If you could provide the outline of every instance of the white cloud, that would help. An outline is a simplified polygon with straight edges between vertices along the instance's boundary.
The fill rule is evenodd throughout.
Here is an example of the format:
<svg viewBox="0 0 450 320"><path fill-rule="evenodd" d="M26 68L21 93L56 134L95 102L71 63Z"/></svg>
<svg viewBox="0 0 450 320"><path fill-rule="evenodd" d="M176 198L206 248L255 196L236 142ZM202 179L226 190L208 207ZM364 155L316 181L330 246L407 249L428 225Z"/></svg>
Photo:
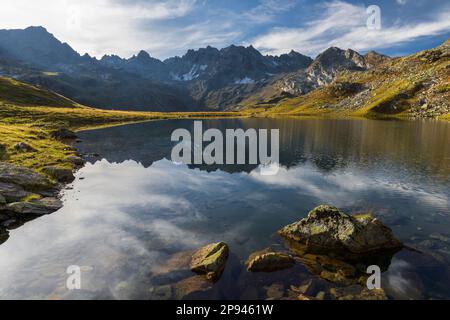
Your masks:
<svg viewBox="0 0 450 320"><path fill-rule="evenodd" d="M26 28L31 25L45 27L59 39L70 44L73 48L81 53L87 52L96 56L100 56L106 53L114 53L128 56L142 49L151 49L154 42L161 40L162 35L158 34L158 30L150 28L142 28L142 24L154 23L182 17L189 14L196 4L196 0L171 0L167 1L159 0L140 2L132 2L108 0L63 0L59 1L49 0L2 0L0 15L0 29Z"/></svg>
<svg viewBox="0 0 450 320"><path fill-rule="evenodd" d="M250 21L258 23L263 23L272 21L277 14L290 10L298 4L299 0L286 0L282 1L278 0L262 0L261 3L248 11L241 14L242 21Z"/></svg>
<svg viewBox="0 0 450 320"><path fill-rule="evenodd" d="M403 23L398 23L392 26L384 27L380 30L369 30L366 25L368 17L365 6L355 5L341 1L333 1L323 5L324 13L318 18L309 22L302 28L276 28L265 34L257 37L251 41L255 47L267 53L274 54L286 53L292 49L297 50L305 54L315 55L331 46L337 46L343 48L351 48L357 50L364 50L380 48L396 45L411 41L423 36L437 35L450 31L450 21L448 17L450 13L449 7L443 8L432 20L415 24Z"/></svg>

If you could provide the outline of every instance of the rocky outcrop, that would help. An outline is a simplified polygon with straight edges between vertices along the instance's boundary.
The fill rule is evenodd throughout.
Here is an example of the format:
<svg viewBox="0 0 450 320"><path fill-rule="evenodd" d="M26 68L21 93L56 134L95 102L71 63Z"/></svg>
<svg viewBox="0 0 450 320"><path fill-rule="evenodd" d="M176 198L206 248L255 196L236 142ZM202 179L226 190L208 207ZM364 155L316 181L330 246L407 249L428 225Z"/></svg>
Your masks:
<svg viewBox="0 0 450 320"><path fill-rule="evenodd" d="M206 275L207 279L212 280L217 280L223 272L228 257L229 251L228 246L222 242L210 244L199 249L193 254L192 259L190 265L191 271L192 271L198 274Z"/></svg>
<svg viewBox="0 0 450 320"><path fill-rule="evenodd" d="M15 184L9 183L0 182L0 195L2 195L7 202L16 202L30 195L31 195L31 193L26 191L20 186Z"/></svg>
<svg viewBox="0 0 450 320"><path fill-rule="evenodd" d="M0 182L18 185L27 190L33 190L35 191L52 189L53 185L45 176L37 173L30 169L13 165L11 164L0 162Z"/></svg>
<svg viewBox="0 0 450 320"><path fill-rule="evenodd" d="M14 145L14 149L18 152L23 153L32 152L36 152L37 150L28 144L24 142L21 142Z"/></svg>
<svg viewBox="0 0 450 320"><path fill-rule="evenodd" d="M256 252L251 255L246 262L247 270L253 272L271 272L286 269L292 267L295 263L295 262L292 256L286 253L280 252L275 252L267 249L262 251Z"/></svg>
<svg viewBox="0 0 450 320"><path fill-rule="evenodd" d="M71 169L64 168L53 166L48 166L43 168L43 172L47 174L58 182L67 183L74 182L75 178Z"/></svg>
<svg viewBox="0 0 450 320"><path fill-rule="evenodd" d="M59 199L53 198L43 198L43 199L26 202L19 202L11 203L6 206L6 210L14 213L26 219L26 218L31 217L40 216L52 213L58 210L62 207L62 203Z"/></svg>
<svg viewBox="0 0 450 320"><path fill-rule="evenodd" d="M286 238L304 246L306 252L316 252L321 253L332 252L333 254L346 253L359 255L373 252L389 250L394 250L402 247L402 243L395 238L391 230L370 214L354 216L349 215L340 211L334 207L323 205L312 210L306 218L280 229L279 234Z"/></svg>

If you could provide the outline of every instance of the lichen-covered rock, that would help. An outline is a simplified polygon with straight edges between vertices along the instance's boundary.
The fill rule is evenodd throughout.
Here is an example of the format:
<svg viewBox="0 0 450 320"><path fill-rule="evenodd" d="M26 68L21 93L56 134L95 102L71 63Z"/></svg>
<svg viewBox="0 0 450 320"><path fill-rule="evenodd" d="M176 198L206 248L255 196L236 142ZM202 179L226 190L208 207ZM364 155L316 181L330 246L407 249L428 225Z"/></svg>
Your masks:
<svg viewBox="0 0 450 320"><path fill-rule="evenodd" d="M271 272L286 269L291 267L296 263L291 255L281 252L275 252L267 250L262 251L253 253L248 259L246 263L247 270L253 272Z"/></svg>
<svg viewBox="0 0 450 320"><path fill-rule="evenodd" d="M14 149L18 152L24 153L27 152L36 152L37 150L28 144L23 142L21 142L14 145Z"/></svg>
<svg viewBox="0 0 450 320"><path fill-rule="evenodd" d="M218 243L213 243L203 247L194 252L190 265L191 271L192 271L198 274L202 274L206 275L208 279L213 280L217 280L223 272L228 257L229 251L227 244L220 242Z"/></svg>
<svg viewBox="0 0 450 320"><path fill-rule="evenodd" d="M391 230L370 214L355 216L351 216L338 210L337 208L323 205L312 210L306 218L280 229L279 234L286 238L304 245L309 252L348 252L354 254L365 254L376 251L391 250L402 247L401 242L395 238Z"/></svg>
<svg viewBox="0 0 450 320"><path fill-rule="evenodd" d="M55 198L43 198L43 199L27 202L19 202L11 203L7 205L7 210L12 212L21 216L25 219L28 217L40 216L52 213L58 210L62 207L62 202Z"/></svg>
<svg viewBox="0 0 450 320"><path fill-rule="evenodd" d="M52 183L43 175L37 173L27 168L21 167L6 163L0 162L0 182L14 184L18 185L28 190L45 190L49 189L53 187Z"/></svg>
<svg viewBox="0 0 450 320"><path fill-rule="evenodd" d="M75 178L71 169L57 167L55 166L48 166L43 168L43 172L47 174L51 177L59 182L66 183L74 182Z"/></svg>
<svg viewBox="0 0 450 320"><path fill-rule="evenodd" d="M59 128L61 129L56 130L51 133L51 135L54 139L61 140L72 140L77 138L77 135L72 131L68 129L64 128Z"/></svg>

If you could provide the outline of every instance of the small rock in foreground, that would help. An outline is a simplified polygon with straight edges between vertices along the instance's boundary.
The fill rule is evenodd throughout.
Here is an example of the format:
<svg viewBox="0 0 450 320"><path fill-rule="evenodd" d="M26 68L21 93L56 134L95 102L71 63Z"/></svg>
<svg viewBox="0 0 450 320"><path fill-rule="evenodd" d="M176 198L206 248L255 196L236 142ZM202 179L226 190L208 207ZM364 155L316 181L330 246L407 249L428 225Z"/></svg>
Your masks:
<svg viewBox="0 0 450 320"><path fill-rule="evenodd" d="M228 257L229 251L227 244L221 242L209 244L203 247L194 252L190 265L191 271L192 271L198 274L202 274L206 275L207 279L212 280L217 280L221 275L225 267L226 262Z"/></svg>
<svg viewBox="0 0 450 320"><path fill-rule="evenodd" d="M274 252L266 250L261 251L251 254L246 263L247 270L253 272L271 272L286 269L291 267L295 264L295 260L291 255L281 252Z"/></svg>

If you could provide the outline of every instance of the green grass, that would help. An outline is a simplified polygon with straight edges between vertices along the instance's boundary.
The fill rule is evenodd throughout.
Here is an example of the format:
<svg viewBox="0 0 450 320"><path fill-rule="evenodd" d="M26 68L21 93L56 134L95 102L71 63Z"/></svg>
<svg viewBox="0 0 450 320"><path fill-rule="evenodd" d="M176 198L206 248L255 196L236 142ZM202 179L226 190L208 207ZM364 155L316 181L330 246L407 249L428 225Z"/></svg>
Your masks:
<svg viewBox="0 0 450 320"><path fill-rule="evenodd" d="M51 91L11 79L2 77L0 77L0 103L22 106L32 106L41 105L59 107L78 107L79 105L73 101L58 94Z"/></svg>

